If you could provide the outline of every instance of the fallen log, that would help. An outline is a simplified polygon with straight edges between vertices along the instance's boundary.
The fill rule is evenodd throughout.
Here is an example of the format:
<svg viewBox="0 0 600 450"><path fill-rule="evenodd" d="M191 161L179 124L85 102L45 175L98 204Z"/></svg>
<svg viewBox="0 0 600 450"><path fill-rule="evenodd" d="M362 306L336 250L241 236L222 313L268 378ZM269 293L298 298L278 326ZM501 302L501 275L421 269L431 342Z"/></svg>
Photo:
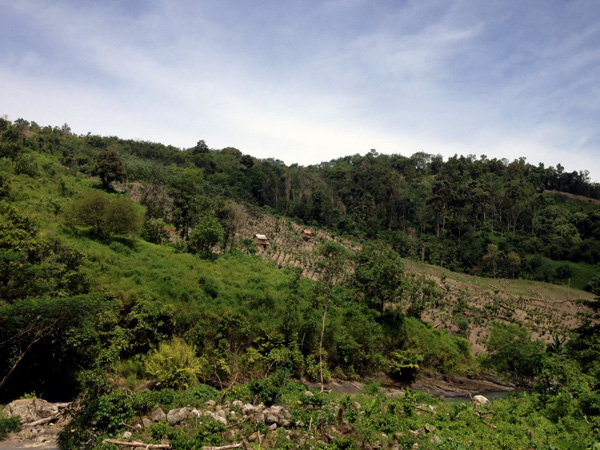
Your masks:
<svg viewBox="0 0 600 450"><path fill-rule="evenodd" d="M51 416L32 422L25 424L23 424L23 427L31 427L44 424L60 418L62 414L58 413Z"/></svg>
<svg viewBox="0 0 600 450"><path fill-rule="evenodd" d="M135 448L140 447L147 449L169 449L171 448L170 444L149 444L141 442L135 441L121 441L114 439L104 439L102 443L107 443L122 446Z"/></svg>
<svg viewBox="0 0 600 450"><path fill-rule="evenodd" d="M224 450L238 448L242 447L243 443L238 443L236 444L231 444L223 446L212 447L204 446L201 448L204 450Z"/></svg>

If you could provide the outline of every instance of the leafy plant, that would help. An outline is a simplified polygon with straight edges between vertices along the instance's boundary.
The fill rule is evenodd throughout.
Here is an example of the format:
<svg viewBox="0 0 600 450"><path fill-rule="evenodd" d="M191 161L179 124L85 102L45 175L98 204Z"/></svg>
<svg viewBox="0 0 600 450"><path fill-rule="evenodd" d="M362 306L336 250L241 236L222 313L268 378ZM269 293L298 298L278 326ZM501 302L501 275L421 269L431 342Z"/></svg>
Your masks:
<svg viewBox="0 0 600 450"><path fill-rule="evenodd" d="M204 359L198 358L193 347L186 343L181 339L174 336L170 342L164 342L160 343L159 348L151 353L146 360L146 372L157 381L159 386L177 389L186 388L194 385L198 383L198 376L204 373L208 362Z"/></svg>

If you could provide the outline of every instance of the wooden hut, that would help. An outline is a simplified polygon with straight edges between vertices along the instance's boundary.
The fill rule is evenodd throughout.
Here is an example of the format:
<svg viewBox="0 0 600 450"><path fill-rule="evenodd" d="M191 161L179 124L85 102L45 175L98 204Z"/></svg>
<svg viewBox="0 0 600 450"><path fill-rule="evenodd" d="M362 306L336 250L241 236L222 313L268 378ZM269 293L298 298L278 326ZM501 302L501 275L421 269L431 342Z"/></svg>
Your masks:
<svg viewBox="0 0 600 450"><path fill-rule="evenodd" d="M266 235L260 234L255 234L253 239L259 249L265 250L270 244L269 239Z"/></svg>

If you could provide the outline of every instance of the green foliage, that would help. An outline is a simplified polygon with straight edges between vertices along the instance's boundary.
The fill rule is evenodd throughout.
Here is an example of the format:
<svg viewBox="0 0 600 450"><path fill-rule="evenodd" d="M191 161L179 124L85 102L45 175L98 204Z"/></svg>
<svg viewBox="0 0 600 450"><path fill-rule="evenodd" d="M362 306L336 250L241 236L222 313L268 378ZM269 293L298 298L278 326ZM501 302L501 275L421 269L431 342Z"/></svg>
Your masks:
<svg viewBox="0 0 600 450"><path fill-rule="evenodd" d="M122 391L118 389L111 389L101 395L80 400L79 404L73 410L72 420L59 432L58 443L59 447L64 450L89 449L94 447L96 439L103 434L113 435L133 416L134 412L130 398Z"/></svg>
<svg viewBox="0 0 600 450"><path fill-rule="evenodd" d="M109 239L115 235L120 234L130 234L134 235L138 234L142 221L142 216L133 202L128 198L124 196L114 196L98 191L89 191L86 195L76 200L72 203L66 219L70 225L77 226L91 227L96 235L102 239Z"/></svg>
<svg viewBox="0 0 600 450"><path fill-rule="evenodd" d="M146 215L142 228L142 237L147 241L156 244L162 244L168 240L168 234L166 230L166 222L161 218L153 218Z"/></svg>
<svg viewBox="0 0 600 450"><path fill-rule="evenodd" d="M0 392L7 381L11 381L13 390L47 392L55 381L60 380L62 389L73 389L75 373L85 365L90 365L95 355L95 346L98 336L95 326L95 317L106 307L105 303L92 296L76 296L78 297L34 298L23 299L11 304L0 305L0 340L3 344L0 348L0 355L7 364L0 368ZM11 374L15 380L10 379Z"/></svg>
<svg viewBox="0 0 600 450"><path fill-rule="evenodd" d="M546 348L514 329L496 331L489 343L492 352L488 363L502 373L537 381L542 393L493 403L484 417L497 431L482 422L472 409L435 401L413 393L398 401L386 400L380 387L373 398L358 398L364 408L336 410L329 395L305 396L287 377L358 379L383 373L409 380L420 372L465 373L473 365L467 340L425 325L419 320L430 305L446 306L435 281L405 274L398 254L449 268L500 277L523 277L564 283L570 277L572 287L594 286L600 254L599 210L596 205L542 192L545 187L596 196L600 191L581 174L570 174L517 161L509 162L456 156L445 161L432 155L357 155L306 168L244 156L236 149L185 151L155 143L96 136L77 137L66 129L39 126L23 121L13 124L2 118L0 130L0 360L7 362L1 370L4 397L17 397L24 392L53 393L64 384L74 396L75 376L81 381L81 411L76 413L73 432L61 438L71 448L92 447L100 435L120 432L120 422L160 407L198 406L221 395L211 387L196 384L196 376L223 387L235 380L258 380L251 385L233 386L224 395L230 400L291 402L303 430L317 433L344 418L352 424L351 437L339 435L321 447L341 448L385 446L432 447L432 432L441 439L440 448L562 448L572 445L592 447L597 426L600 363L597 326L582 327L570 341ZM313 281L249 255L231 251L244 237L239 234L242 220L236 202L244 202L251 214L276 213L332 230L357 242L369 239L356 256L357 268L351 267L347 250L331 240L318 250ZM121 158L132 180L130 195L145 205L144 239L156 244L167 243L165 231L175 226L181 239L174 245L150 245L134 237L113 238L118 234L137 234L142 217L125 195L94 193L89 175L106 169L104 188L123 177L116 158ZM169 438L176 449L221 442L223 430L199 421L195 430L155 425L155 437ZM135 387L144 376L143 360L155 358L156 377L177 388L117 394L108 381ZM88 227L102 240L113 239L109 246L62 228L56 218L65 210L73 225ZM466 335L471 311L463 300L452 319ZM179 353L162 345L174 346L173 335L193 344L193 350ZM206 257L218 251L223 255L208 262L184 252L184 248ZM101 294L105 301L82 295L90 291ZM283 449L297 443L280 441L273 446ZM422 403L435 405L437 411L424 410ZM106 155L109 163L103 170L100 155ZM257 247L249 240L248 254ZM379 243L384 238L394 250Z"/></svg>
<svg viewBox="0 0 600 450"><path fill-rule="evenodd" d="M198 221L197 225L190 233L188 243L188 247L191 252L196 253L203 257L207 258L212 255L212 249L223 241L224 237L223 229L217 219L213 216L205 213Z"/></svg>
<svg viewBox="0 0 600 450"><path fill-rule="evenodd" d="M156 380L158 385L162 387L168 387L176 389L186 388L197 384L199 375L203 374L206 370L207 361L197 357L194 348L179 338L175 337L169 342L162 342L157 350L153 351L148 357L146 361L146 371L152 378Z"/></svg>
<svg viewBox="0 0 600 450"><path fill-rule="evenodd" d="M422 360L422 366L434 369L442 373L451 373L468 367L471 363L471 356L470 347L468 341L461 337L448 335L445 331L434 329L413 318L408 317L405 322L406 326L406 348L408 352L407 356L411 357L413 355L417 360L421 354Z"/></svg>
<svg viewBox="0 0 600 450"><path fill-rule="evenodd" d="M17 432L21 429L21 425L19 417L13 417L9 418L0 418L0 441L9 433L13 432Z"/></svg>
<svg viewBox="0 0 600 450"><path fill-rule="evenodd" d="M403 264L399 254L387 245L380 243L367 243L356 256L356 265L352 280L355 291L362 301L382 313L386 304L393 304L398 302L402 293L403 277Z"/></svg>
<svg viewBox="0 0 600 450"><path fill-rule="evenodd" d="M219 398L219 391L212 387L204 384L197 384L189 388L177 391L170 388L165 388L154 390L149 390L145 389L134 394L132 400L132 407L137 414L140 415L151 413L154 408L158 405L165 411L181 406L201 407L209 400L215 400Z"/></svg>
<svg viewBox="0 0 600 450"><path fill-rule="evenodd" d="M397 350L392 352L390 360L390 373L397 378L410 381L414 379L425 357L416 349L410 348L405 350Z"/></svg>
<svg viewBox="0 0 600 450"><path fill-rule="evenodd" d="M489 353L488 360L488 364L500 372L512 377L527 379L531 379L540 373L543 366L545 354L544 349L544 344L540 341L531 341L531 333L527 328L517 325L494 323L487 344Z"/></svg>
<svg viewBox="0 0 600 450"><path fill-rule="evenodd" d="M102 182L104 189L109 190L113 181L121 182L125 181L127 177L122 161L115 149L100 150L95 160L94 173L99 176Z"/></svg>

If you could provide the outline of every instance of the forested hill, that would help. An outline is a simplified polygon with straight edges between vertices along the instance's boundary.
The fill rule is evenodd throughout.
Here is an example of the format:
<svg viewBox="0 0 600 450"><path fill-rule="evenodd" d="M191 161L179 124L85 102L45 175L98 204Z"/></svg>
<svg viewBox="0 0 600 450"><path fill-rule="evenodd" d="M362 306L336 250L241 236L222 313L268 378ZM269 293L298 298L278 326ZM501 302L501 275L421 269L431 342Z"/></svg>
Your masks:
<svg viewBox="0 0 600 450"><path fill-rule="evenodd" d="M199 210L212 208L217 216L221 214L210 204L216 199L227 199L268 208L274 213L293 217L310 226L326 227L338 233L364 238L385 240L403 256L464 272L502 277L520 277L562 283L573 277L576 286L583 288L590 282L600 258L600 209L597 204L544 193L547 189L600 200L600 184L590 182L587 172L566 172L560 163L556 168L530 165L523 158L511 162L472 156L454 156L446 161L440 156L418 153L409 157L398 155L380 155L374 150L364 156L354 155L308 167L288 166L275 159L259 160L234 148L211 150L203 140L187 151L155 143L92 135L74 136L68 127L41 127L21 119L12 122L2 119L0 123L0 156L13 160L20 172L39 170L39 154L47 153L59 156L62 163L73 171L94 176L96 158L101 151L114 150L121 159L129 183L142 182L146 187L138 200L147 207L146 219L171 223L184 238L200 217Z"/></svg>
<svg viewBox="0 0 600 450"><path fill-rule="evenodd" d="M34 396L61 401L75 399L71 420L59 434L60 449L104 449L103 439L129 436L155 447L187 449L227 444L237 447L256 438L262 448L441 448L565 448L564 442L579 442L582 449L597 445L600 426L600 334L597 308L600 304L600 205L582 198L598 197L598 185L589 183L586 175L532 166L521 160L510 162L458 156L447 160L426 154L353 156L310 167L288 166L274 160L259 160L232 148L212 150L202 141L187 151L154 143L71 133L69 127L42 127L26 121L0 119L0 362L0 402ZM541 392L494 402L484 410L442 402L407 391L424 380L457 380L454 386L489 376L500 376ZM388 399L372 381L359 403L323 394L327 380L366 381L370 378L408 390L398 399ZM283 403L290 416L278 425L247 416L238 407L245 402L262 408ZM0 436L20 425L0 407ZM155 416L158 408L192 414L176 424L165 413ZM318 384L321 392L313 393L305 381ZM205 414L210 399L216 413ZM218 419L227 404L231 414ZM269 234L268 245L256 235ZM527 279L552 281L561 287Z"/></svg>

